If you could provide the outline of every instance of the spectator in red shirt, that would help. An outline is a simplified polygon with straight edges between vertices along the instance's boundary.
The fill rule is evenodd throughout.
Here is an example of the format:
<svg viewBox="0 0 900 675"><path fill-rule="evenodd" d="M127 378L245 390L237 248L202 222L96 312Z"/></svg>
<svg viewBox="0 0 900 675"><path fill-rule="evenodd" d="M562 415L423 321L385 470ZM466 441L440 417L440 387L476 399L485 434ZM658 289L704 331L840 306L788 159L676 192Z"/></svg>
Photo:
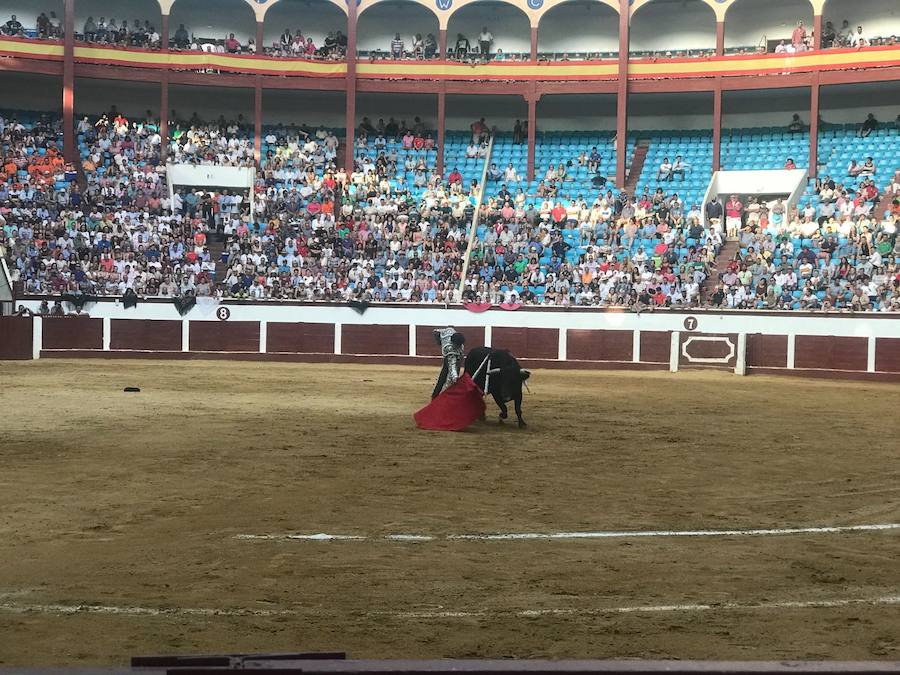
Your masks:
<svg viewBox="0 0 900 675"><path fill-rule="evenodd" d="M798 48L802 49L801 45L803 45L806 38L806 30L804 26L802 21L799 21L797 27L793 30L792 37L792 44L796 51Z"/></svg>
<svg viewBox="0 0 900 675"><path fill-rule="evenodd" d="M733 237L737 236L737 231L741 228L742 224L743 205L739 200L737 195L732 195L726 205L726 227L727 235Z"/></svg>
<svg viewBox="0 0 900 675"><path fill-rule="evenodd" d="M225 44L226 51L229 53L238 53L241 48L240 42L236 39L234 33L230 33L229 37L226 39Z"/></svg>
<svg viewBox="0 0 900 675"><path fill-rule="evenodd" d="M458 183L462 183L462 176L458 169L459 168L454 168L450 174L447 181L451 184Z"/></svg>
<svg viewBox="0 0 900 675"><path fill-rule="evenodd" d="M554 223L559 224L564 223L566 219L567 213L566 209L562 206L560 202L557 202L556 206L552 209L551 214Z"/></svg>

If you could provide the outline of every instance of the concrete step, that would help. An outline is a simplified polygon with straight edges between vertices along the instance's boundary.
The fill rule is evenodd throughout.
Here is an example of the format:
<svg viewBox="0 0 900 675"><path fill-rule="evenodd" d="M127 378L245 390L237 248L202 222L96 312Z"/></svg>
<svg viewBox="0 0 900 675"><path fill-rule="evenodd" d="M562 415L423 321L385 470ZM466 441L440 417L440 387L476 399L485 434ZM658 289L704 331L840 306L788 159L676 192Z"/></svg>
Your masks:
<svg viewBox="0 0 900 675"><path fill-rule="evenodd" d="M625 189L629 194L633 195L643 168L649 148L649 141L638 141L634 150L625 185Z"/></svg>
<svg viewBox="0 0 900 675"><path fill-rule="evenodd" d="M719 283L719 275L724 273L735 254L741 246L737 240L727 240L724 243L715 260L709 276L701 287L700 292L700 297L701 303L707 302L712 295L716 287Z"/></svg>

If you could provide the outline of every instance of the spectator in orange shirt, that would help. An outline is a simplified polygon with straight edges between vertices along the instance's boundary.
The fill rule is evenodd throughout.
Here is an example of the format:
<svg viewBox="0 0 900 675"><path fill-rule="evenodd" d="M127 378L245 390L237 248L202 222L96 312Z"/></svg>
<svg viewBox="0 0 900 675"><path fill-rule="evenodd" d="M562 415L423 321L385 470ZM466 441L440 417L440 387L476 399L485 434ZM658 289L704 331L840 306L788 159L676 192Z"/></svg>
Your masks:
<svg viewBox="0 0 900 675"><path fill-rule="evenodd" d="M802 46L806 38L806 30L801 19L793 32L791 41L794 48L796 50L802 49Z"/></svg>

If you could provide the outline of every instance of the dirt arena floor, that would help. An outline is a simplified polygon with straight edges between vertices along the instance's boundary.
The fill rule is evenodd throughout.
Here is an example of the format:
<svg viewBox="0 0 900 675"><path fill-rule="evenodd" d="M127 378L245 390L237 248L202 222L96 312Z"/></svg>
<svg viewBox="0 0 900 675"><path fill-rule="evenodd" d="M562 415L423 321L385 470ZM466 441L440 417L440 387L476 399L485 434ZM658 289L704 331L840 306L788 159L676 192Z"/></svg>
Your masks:
<svg viewBox="0 0 900 675"><path fill-rule="evenodd" d="M437 372L430 368L200 362L74 361L0 362L0 664L124 664L133 654L256 651L345 650L353 657L536 657L776 659L900 659L900 529L746 533L751 530L900 524L900 387L710 373L603 373L536 371L525 403L526 431L490 419L460 434L418 432L410 414L426 400ZM454 535L632 532L597 538L456 539ZM287 540L283 535L322 533L361 539ZM732 535L674 536L694 530L734 530ZM390 539L400 533L429 539Z"/></svg>

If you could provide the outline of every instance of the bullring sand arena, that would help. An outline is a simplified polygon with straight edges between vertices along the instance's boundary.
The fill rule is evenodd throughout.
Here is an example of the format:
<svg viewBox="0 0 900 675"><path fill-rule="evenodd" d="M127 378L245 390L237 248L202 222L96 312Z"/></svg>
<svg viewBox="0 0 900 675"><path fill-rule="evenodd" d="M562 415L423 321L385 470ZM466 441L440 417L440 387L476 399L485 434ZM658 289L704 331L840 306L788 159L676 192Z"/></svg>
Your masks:
<svg viewBox="0 0 900 675"><path fill-rule="evenodd" d="M123 654L344 649L355 657L556 657L722 659L900 659L900 487L898 385L737 376L719 372L649 373L533 372L524 406L528 429L499 424L490 405L488 419L457 435L417 431L411 413L426 401L436 375L435 368L257 363L45 360L3 364L0 400L5 420L0 456L0 664L120 664Z"/></svg>

